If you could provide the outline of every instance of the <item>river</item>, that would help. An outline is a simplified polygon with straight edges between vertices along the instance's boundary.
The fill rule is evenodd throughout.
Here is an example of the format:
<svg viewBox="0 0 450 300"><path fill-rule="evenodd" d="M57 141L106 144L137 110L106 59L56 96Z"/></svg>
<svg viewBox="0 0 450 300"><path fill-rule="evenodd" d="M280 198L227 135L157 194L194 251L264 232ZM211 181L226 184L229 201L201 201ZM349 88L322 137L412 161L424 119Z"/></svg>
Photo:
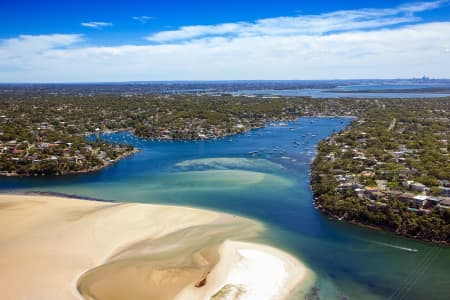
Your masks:
<svg viewBox="0 0 450 300"><path fill-rule="evenodd" d="M268 229L257 240L286 250L300 259L317 274L316 285L318 298L310 297L310 299L436 299L447 299L450 294L450 249L442 248L426 243L329 219L314 209L309 182L310 163L314 157L318 141L346 127L352 119L346 118L302 118L286 124L276 123L244 134L212 140L183 142L153 141L144 140L125 132L103 135L102 138L112 141L130 143L141 149L140 152L96 173L62 177L0 178L0 192L54 192L110 200L181 205L212 209L245 216L262 221Z"/></svg>

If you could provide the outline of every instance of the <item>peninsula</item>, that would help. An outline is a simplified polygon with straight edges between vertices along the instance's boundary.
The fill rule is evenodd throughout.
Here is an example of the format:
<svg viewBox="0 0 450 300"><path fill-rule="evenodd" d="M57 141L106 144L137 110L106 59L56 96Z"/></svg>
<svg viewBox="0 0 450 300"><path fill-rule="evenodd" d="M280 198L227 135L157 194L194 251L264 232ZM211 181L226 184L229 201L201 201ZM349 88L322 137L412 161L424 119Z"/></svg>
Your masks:
<svg viewBox="0 0 450 300"><path fill-rule="evenodd" d="M450 166L449 149L450 99L409 101L396 100L379 102L376 106L370 107L344 131L335 134L318 144L318 155L312 165L311 181L317 207L325 213L339 219L379 227L393 231L398 234L439 243L450 243Z"/></svg>

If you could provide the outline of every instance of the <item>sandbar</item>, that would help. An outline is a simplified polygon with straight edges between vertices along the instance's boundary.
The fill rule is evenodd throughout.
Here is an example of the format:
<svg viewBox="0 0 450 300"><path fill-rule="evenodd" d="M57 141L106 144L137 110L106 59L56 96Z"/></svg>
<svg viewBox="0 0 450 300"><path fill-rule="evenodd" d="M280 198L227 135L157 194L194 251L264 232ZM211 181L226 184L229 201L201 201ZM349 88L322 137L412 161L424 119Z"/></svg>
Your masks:
<svg viewBox="0 0 450 300"><path fill-rule="evenodd" d="M268 246L246 241L258 236L264 229L263 225L253 220L213 211L184 207L146 204L101 202L48 196L0 194L0 299L44 299L49 300L82 299L113 300L118 299L237 299L245 300L256 299L285 299L295 287L311 279L314 273L295 258L280 250Z"/></svg>

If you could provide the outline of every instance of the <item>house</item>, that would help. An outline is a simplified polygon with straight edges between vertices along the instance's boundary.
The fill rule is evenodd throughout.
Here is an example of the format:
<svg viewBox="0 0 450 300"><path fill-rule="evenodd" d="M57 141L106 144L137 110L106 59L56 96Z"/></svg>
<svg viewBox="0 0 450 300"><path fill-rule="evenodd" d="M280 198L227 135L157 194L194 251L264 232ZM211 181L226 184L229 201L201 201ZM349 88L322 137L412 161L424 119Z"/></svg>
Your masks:
<svg viewBox="0 0 450 300"><path fill-rule="evenodd" d="M345 174L346 172L344 170L340 169L334 169L332 170L333 174L339 175L341 174Z"/></svg>
<svg viewBox="0 0 450 300"><path fill-rule="evenodd" d="M438 207L443 208L450 209L450 198L448 197L446 197L442 199L439 204Z"/></svg>
<svg viewBox="0 0 450 300"><path fill-rule="evenodd" d="M324 158L327 160L333 161L334 163L335 159L335 154L333 153L330 154L325 156Z"/></svg>
<svg viewBox="0 0 450 300"><path fill-rule="evenodd" d="M409 180L408 181L404 181L402 182L402 186L404 186L405 188L409 188L412 186L410 185L414 183L414 182Z"/></svg>
<svg viewBox="0 0 450 300"><path fill-rule="evenodd" d="M441 193L443 196L450 197L450 187L442 187L441 189Z"/></svg>
<svg viewBox="0 0 450 300"><path fill-rule="evenodd" d="M402 157L405 153L405 151L395 151L391 152L391 153L394 157L398 159L398 158Z"/></svg>
<svg viewBox="0 0 450 300"><path fill-rule="evenodd" d="M429 196L426 202L425 207L425 208L430 209L436 207L441 202L442 198L438 197Z"/></svg>
<svg viewBox="0 0 450 300"><path fill-rule="evenodd" d="M384 191L388 189L388 182L385 180L375 180L376 183L378 188L380 191Z"/></svg>
<svg viewBox="0 0 450 300"><path fill-rule="evenodd" d="M367 157L363 155L358 155L360 156L355 156L351 158L354 160L367 160Z"/></svg>
<svg viewBox="0 0 450 300"><path fill-rule="evenodd" d="M355 194L358 198L363 199L364 197L364 192L365 190L361 188L355 188L354 190Z"/></svg>
<svg viewBox="0 0 450 300"><path fill-rule="evenodd" d="M410 181L405 181L404 183L403 181L403 186L417 192L422 192L430 190L424 184L416 182Z"/></svg>
<svg viewBox="0 0 450 300"><path fill-rule="evenodd" d="M378 200L376 201L383 199L385 196L386 195L382 192L378 191L374 191L369 194L369 198L372 200Z"/></svg>
<svg viewBox="0 0 450 300"><path fill-rule="evenodd" d="M363 194L371 200L380 200L385 197L386 194L382 192L378 191L379 190L375 187L366 187L364 192L365 193Z"/></svg>
<svg viewBox="0 0 450 300"><path fill-rule="evenodd" d="M399 199L403 202L408 204L413 202L415 195L411 193L402 193L399 197Z"/></svg>
<svg viewBox="0 0 450 300"><path fill-rule="evenodd" d="M418 195L413 197L412 206L416 207L417 208L422 208L426 202L428 198L427 196L422 195Z"/></svg>
<svg viewBox="0 0 450 300"><path fill-rule="evenodd" d="M353 183L351 182L341 182L339 185L339 190L348 190L352 189Z"/></svg>
<svg viewBox="0 0 450 300"><path fill-rule="evenodd" d="M389 190L386 192L388 199L392 200L395 199L400 199L400 197L402 194L402 192L401 191L393 190Z"/></svg>
<svg viewBox="0 0 450 300"><path fill-rule="evenodd" d="M374 177L375 175L375 173L370 171L364 170L366 171L363 171L359 174L363 177Z"/></svg>

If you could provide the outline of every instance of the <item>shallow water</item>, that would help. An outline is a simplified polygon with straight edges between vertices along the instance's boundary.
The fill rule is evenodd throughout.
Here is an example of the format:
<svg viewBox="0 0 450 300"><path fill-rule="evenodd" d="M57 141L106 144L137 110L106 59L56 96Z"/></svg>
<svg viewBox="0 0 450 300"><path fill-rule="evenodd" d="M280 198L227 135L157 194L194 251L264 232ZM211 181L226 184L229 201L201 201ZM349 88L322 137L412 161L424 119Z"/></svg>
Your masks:
<svg viewBox="0 0 450 300"><path fill-rule="evenodd" d="M320 299L413 299L447 299L450 292L449 276L450 250L386 233L367 229L337 221L329 220L314 209L309 183L309 165L314 156L317 142L337 130L342 130L351 119L333 118L302 118L285 126L274 125L245 134L209 141L179 142L163 142L142 140L128 133L106 134L103 138L119 142L124 141L131 143L142 149L141 152L97 173L65 177L43 178L0 178L0 190L7 192L40 191L56 192L112 200L183 205L201 207L247 216L266 223L267 231L259 240L286 250L305 262L317 275L317 286Z"/></svg>

